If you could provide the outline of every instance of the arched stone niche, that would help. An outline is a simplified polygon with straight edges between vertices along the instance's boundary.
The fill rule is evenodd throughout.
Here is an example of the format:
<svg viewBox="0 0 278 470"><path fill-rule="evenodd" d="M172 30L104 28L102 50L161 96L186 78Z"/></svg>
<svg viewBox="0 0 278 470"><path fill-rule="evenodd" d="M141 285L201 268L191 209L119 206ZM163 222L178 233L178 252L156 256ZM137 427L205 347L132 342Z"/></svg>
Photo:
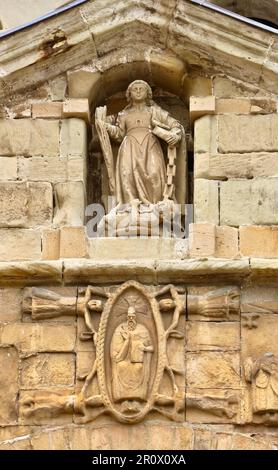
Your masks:
<svg viewBox="0 0 278 470"><path fill-rule="evenodd" d="M96 107L106 105L108 114L116 114L126 106L125 92L128 86L133 80L142 79L149 83L152 88L154 101L176 118L183 124L187 139L187 147L190 151L191 141L189 119L189 97L193 95L204 96L211 94L211 86L210 79L200 76L193 77L189 76L185 62L173 54L166 53L164 54L151 52L149 60L125 62L121 56L113 59L110 63L98 63L83 67L68 73L68 88L69 98L88 98L90 105L92 124L92 134L89 138L90 142L88 156L87 189L87 203L102 203L107 207L108 186L105 167L96 133L94 129L94 115ZM179 202L183 203L192 201L191 188L191 180L193 165L191 155L189 151L189 169L188 161L184 161L177 171L178 179L176 177L176 192ZM114 145L115 159L118 148ZM167 154L166 147L163 154Z"/></svg>

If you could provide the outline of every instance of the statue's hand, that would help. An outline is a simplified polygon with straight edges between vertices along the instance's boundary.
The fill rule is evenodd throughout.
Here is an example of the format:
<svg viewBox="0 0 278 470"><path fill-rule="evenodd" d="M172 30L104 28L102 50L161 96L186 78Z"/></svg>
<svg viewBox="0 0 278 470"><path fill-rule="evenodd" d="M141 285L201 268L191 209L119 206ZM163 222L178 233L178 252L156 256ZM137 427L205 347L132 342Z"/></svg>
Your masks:
<svg viewBox="0 0 278 470"><path fill-rule="evenodd" d="M107 107L105 106L99 106L101 107L97 107L95 111L95 119L99 120L100 121L104 121L106 120L107 112Z"/></svg>
<svg viewBox="0 0 278 470"><path fill-rule="evenodd" d="M169 136L166 140L169 146L176 146L179 142L181 138L181 137L180 133L173 131L169 134Z"/></svg>

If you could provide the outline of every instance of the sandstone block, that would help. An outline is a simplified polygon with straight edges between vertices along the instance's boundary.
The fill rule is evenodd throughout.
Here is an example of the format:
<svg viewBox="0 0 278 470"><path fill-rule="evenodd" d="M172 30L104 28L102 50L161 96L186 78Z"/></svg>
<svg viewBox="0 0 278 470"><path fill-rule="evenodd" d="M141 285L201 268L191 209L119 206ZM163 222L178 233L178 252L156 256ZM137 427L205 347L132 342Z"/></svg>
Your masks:
<svg viewBox="0 0 278 470"><path fill-rule="evenodd" d="M72 118L70 119L62 120L61 133L60 155L63 157L76 156L85 159L87 152L87 127L85 122L82 119Z"/></svg>
<svg viewBox="0 0 278 470"><path fill-rule="evenodd" d="M86 177L85 176L87 171L86 164L86 159L82 159L79 157L69 157L67 161L67 177L68 181L85 181Z"/></svg>
<svg viewBox="0 0 278 470"><path fill-rule="evenodd" d="M0 289L0 322L10 322L22 319L21 318L21 311L22 293L22 289Z"/></svg>
<svg viewBox="0 0 278 470"><path fill-rule="evenodd" d="M223 98L228 99L232 98L247 97L247 98L254 95L258 92L257 88L246 85L244 83L237 80L232 80L228 78L224 77L216 76L213 80L213 87L215 96L219 98Z"/></svg>
<svg viewBox="0 0 278 470"><path fill-rule="evenodd" d="M2 182L0 185L0 227L14 227L25 228L39 226L48 224L52 222L52 209L53 203L52 186L48 183L35 183L13 182Z"/></svg>
<svg viewBox="0 0 278 470"><path fill-rule="evenodd" d="M238 353L220 352L203 352L201 353L188 353L186 363L187 373L187 383L189 387L203 389L211 389L216 388L237 390L240 386L240 366L239 355Z"/></svg>
<svg viewBox="0 0 278 470"><path fill-rule="evenodd" d="M60 258L60 232L59 230L51 229L44 229L42 232L42 259L45 260L55 260Z"/></svg>
<svg viewBox="0 0 278 470"><path fill-rule="evenodd" d="M18 176L20 180L35 181L41 181L54 183L63 182L67 180L67 158L32 157L30 158L18 157Z"/></svg>
<svg viewBox="0 0 278 470"><path fill-rule="evenodd" d="M173 238L130 238L126 239L114 238L104 238L100 237L89 239L89 256L93 259L119 259L119 255L123 259L147 258L156 259L165 259L178 258L187 255L187 243L183 240L178 241Z"/></svg>
<svg viewBox="0 0 278 470"><path fill-rule="evenodd" d="M194 130L194 154L216 154L218 147L217 140L218 128L217 130L218 118L215 116L205 116L195 122Z"/></svg>
<svg viewBox="0 0 278 470"><path fill-rule="evenodd" d="M234 153L239 152L243 153L250 152L261 152L265 151L270 152L278 151L278 114L270 114L268 115L243 115L239 116L231 115L222 115L218 117L219 133L218 132L219 142L219 153Z"/></svg>
<svg viewBox="0 0 278 470"><path fill-rule="evenodd" d="M52 325L24 323L10 323L3 326L1 341L3 345L15 345L22 353L43 352L71 352L74 350L76 335L76 329L74 325L62 325L58 324Z"/></svg>
<svg viewBox="0 0 278 470"><path fill-rule="evenodd" d="M28 206L29 212L29 219L28 223L30 227L43 226L52 224L53 212L53 194L52 185L49 183L33 182L35 183L28 183L29 193L30 191L30 197Z"/></svg>
<svg viewBox="0 0 278 470"><path fill-rule="evenodd" d="M256 314L261 313L272 314L278 314L278 292L276 287L269 287L261 286L255 285L257 286L244 288L242 291L241 302L241 313L252 313Z"/></svg>
<svg viewBox="0 0 278 470"><path fill-rule="evenodd" d="M17 158L15 157L0 157L0 180L6 181L9 180L16 180L17 178Z"/></svg>
<svg viewBox="0 0 278 470"><path fill-rule="evenodd" d="M275 314L256 314L249 313L242 315L242 329L241 333L242 343L242 356L244 360L250 357L254 360L267 353L273 353L276 357L278 354L278 347L276 334L273 333L277 331L278 325L278 316Z"/></svg>
<svg viewBox="0 0 278 470"><path fill-rule="evenodd" d="M204 222L218 225L219 221L218 192L218 181L209 180L201 179L195 179L194 184L194 222L199 223Z"/></svg>
<svg viewBox="0 0 278 470"><path fill-rule="evenodd" d="M1 370L0 381L0 422L1 426L6 425L11 425L16 421L17 417L17 405L18 383L18 354L15 348L11 347L0 347L0 366Z"/></svg>
<svg viewBox="0 0 278 470"><path fill-rule="evenodd" d="M201 178L223 180L237 178L245 178L250 179L256 177L277 177L278 173L278 153L272 152L268 153L263 152L259 153L251 153L235 154L236 153L210 155L210 154L195 154L194 178Z"/></svg>
<svg viewBox="0 0 278 470"><path fill-rule="evenodd" d="M188 351L238 351L240 348L240 328L238 322L211 322L189 321L186 325L186 334L187 338L186 345Z"/></svg>
<svg viewBox="0 0 278 470"><path fill-rule="evenodd" d="M274 258L278 257L278 228L274 226L275 227L251 226L244 226L239 228L240 242L240 251L243 256L247 256L269 258Z"/></svg>
<svg viewBox="0 0 278 470"><path fill-rule="evenodd" d="M239 256L238 235L238 231L235 227L221 226L216 226L216 245L215 256L221 258L235 258Z"/></svg>
<svg viewBox="0 0 278 470"><path fill-rule="evenodd" d="M85 121L89 124L90 122L90 109L88 99L76 99L70 98L72 99L68 99L63 103L63 107L62 112L63 118L76 118L81 119Z"/></svg>
<svg viewBox="0 0 278 470"><path fill-rule="evenodd" d="M195 224L190 224L189 229L189 253L190 257L199 257L214 256L215 252L215 225L208 223L193 223Z"/></svg>
<svg viewBox="0 0 278 470"><path fill-rule="evenodd" d="M26 358L21 361L20 382L21 389L41 389L49 387L58 387L73 386L75 377L75 362L73 354L61 353L57 354L53 353L52 354L42 353Z"/></svg>
<svg viewBox="0 0 278 470"><path fill-rule="evenodd" d="M35 118L54 118L59 119L62 117L63 103L59 102L40 102L36 103L32 103L32 117Z"/></svg>
<svg viewBox="0 0 278 470"><path fill-rule="evenodd" d="M213 96L202 97L198 97L192 96L190 98L189 106L189 110L191 122L193 122L197 119L201 118L203 116L208 115L215 114L216 108L216 103L215 96L211 95Z"/></svg>
<svg viewBox="0 0 278 470"><path fill-rule="evenodd" d="M2 182L0 185L0 227L28 227L28 206L30 194L28 188L28 186L24 183L20 183L16 182L12 183Z"/></svg>
<svg viewBox="0 0 278 470"><path fill-rule="evenodd" d="M249 99L217 99L216 102L216 113L219 114L246 114L250 113L250 110L251 104Z"/></svg>
<svg viewBox="0 0 278 470"><path fill-rule="evenodd" d="M55 210L53 223L55 227L58 227L66 225L73 226L82 226L84 221L85 207L85 191L83 181L76 182L72 182L60 183L54 184Z"/></svg>
<svg viewBox="0 0 278 470"><path fill-rule="evenodd" d="M17 261L25 261L29 260L40 259L41 255L41 235L40 231L20 229L0 229L0 261L8 261L12 260Z"/></svg>
<svg viewBox="0 0 278 470"><path fill-rule="evenodd" d="M59 121L50 121L38 119L29 119L7 120L2 119L0 122L0 155L7 156L19 155L28 156L40 156L42 155L51 157L59 155Z"/></svg>
<svg viewBox="0 0 278 470"><path fill-rule="evenodd" d="M259 178L252 180L231 180L224 182L220 182L220 224L236 226L243 225L274 225L278 224L278 193L277 178Z"/></svg>
<svg viewBox="0 0 278 470"><path fill-rule="evenodd" d="M60 229L60 258L84 258L88 257L88 252L86 234L85 227L69 227L65 226Z"/></svg>

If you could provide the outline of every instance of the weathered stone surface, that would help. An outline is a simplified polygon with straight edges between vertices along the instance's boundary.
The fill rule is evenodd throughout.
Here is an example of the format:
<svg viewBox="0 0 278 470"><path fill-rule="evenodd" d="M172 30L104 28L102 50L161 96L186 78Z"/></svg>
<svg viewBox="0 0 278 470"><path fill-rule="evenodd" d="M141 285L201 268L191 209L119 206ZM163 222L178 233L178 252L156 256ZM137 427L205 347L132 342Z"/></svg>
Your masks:
<svg viewBox="0 0 278 470"><path fill-rule="evenodd" d="M63 103L59 102L40 102L36 103L32 103L32 117L35 118L54 118L59 119L62 117Z"/></svg>
<svg viewBox="0 0 278 470"><path fill-rule="evenodd" d="M252 180L231 180L224 182L220 182L220 224L236 226L243 225L274 225L278 223L278 199L277 178L259 178Z"/></svg>
<svg viewBox="0 0 278 470"><path fill-rule="evenodd" d="M241 305L241 311L243 314L246 313L263 314L261 313L272 314L270 313L278 314L278 292L276 287L272 287L260 286L257 285L253 287L246 287L242 290Z"/></svg>
<svg viewBox="0 0 278 470"><path fill-rule="evenodd" d="M189 253L190 257L195 257L199 258L209 256L214 256L216 247L216 238L215 225L210 223L195 223L189 225Z"/></svg>
<svg viewBox="0 0 278 470"><path fill-rule="evenodd" d="M72 390L69 388L64 388L60 387L59 389L49 390L21 390L19 398L19 424L40 426L45 424L54 426L62 424L72 423L72 414L67 410L62 412L53 406L53 402L58 404L62 403L69 407L70 411L72 408ZM38 404L39 410L35 414L32 412L34 404Z"/></svg>
<svg viewBox="0 0 278 470"><path fill-rule="evenodd" d="M218 192L218 182L210 180L202 179L195 179L194 184L194 222L197 223L206 222L218 225L219 221Z"/></svg>
<svg viewBox="0 0 278 470"><path fill-rule="evenodd" d="M247 116L223 115L218 117L218 123L219 153L234 153L238 152L242 153L251 152L273 152L278 151L278 117L277 113L272 115L256 115Z"/></svg>
<svg viewBox="0 0 278 470"><path fill-rule="evenodd" d="M19 229L0 229L0 261L20 261L40 259L41 255L41 235L40 231L35 230Z"/></svg>
<svg viewBox="0 0 278 470"><path fill-rule="evenodd" d="M15 157L0 157L0 180L6 181L9 180L16 180L17 178L17 158Z"/></svg>
<svg viewBox="0 0 278 470"><path fill-rule="evenodd" d="M195 155L198 154L212 154L210 155L216 154L218 150L217 137L218 132L217 129L218 118L215 116L205 116L195 122L194 143L194 151Z"/></svg>
<svg viewBox="0 0 278 470"><path fill-rule="evenodd" d="M250 261L250 265L252 276L255 278L263 278L264 280L269 279L276 279L278 276L278 260L274 258L270 259L251 258Z"/></svg>
<svg viewBox="0 0 278 470"><path fill-rule="evenodd" d="M21 352L25 353L50 351L57 352L70 352L74 350L76 334L76 329L74 325L56 325L20 323L10 323L3 326L1 338L2 345L15 345Z"/></svg>
<svg viewBox="0 0 278 470"><path fill-rule="evenodd" d="M9 322L16 321L21 319L21 313L22 289L10 289L0 289L0 322Z"/></svg>
<svg viewBox="0 0 278 470"><path fill-rule="evenodd" d="M73 118L69 119L65 119L62 121L61 132L61 137L60 154L62 157L77 156L84 159L86 158L87 150L87 130L86 123L82 119Z"/></svg>
<svg viewBox="0 0 278 470"><path fill-rule="evenodd" d="M88 257L88 250L87 245L86 232L85 227L73 227L65 226L60 229L60 258L84 258Z"/></svg>
<svg viewBox="0 0 278 470"><path fill-rule="evenodd" d="M21 361L20 382L21 389L41 389L55 387L73 386L75 377L75 362L74 355L61 353L55 354L40 353L34 356L31 356Z"/></svg>
<svg viewBox="0 0 278 470"><path fill-rule="evenodd" d="M225 389L218 388L212 389L198 389L188 387L186 394L186 418L189 423L234 423L239 422L239 407L240 397L239 390Z"/></svg>
<svg viewBox="0 0 278 470"><path fill-rule="evenodd" d="M30 194L27 185L24 183L8 183L0 183L0 227L26 227L28 224L28 206Z"/></svg>
<svg viewBox="0 0 278 470"><path fill-rule="evenodd" d="M67 180L67 158L32 157L30 158L18 157L18 177L20 180L35 181L43 181L55 183L59 182L63 182Z"/></svg>
<svg viewBox="0 0 278 470"><path fill-rule="evenodd" d="M271 442L272 438L269 439L265 436L260 435L252 433L252 435L236 433L235 434L227 433L217 433L215 437L217 451L218 450L274 450L275 448Z"/></svg>
<svg viewBox="0 0 278 470"><path fill-rule="evenodd" d="M252 314L253 313L243 315L242 322L242 329L241 333L242 341L242 355L244 360L251 356L254 360L268 352L272 353L277 356L278 354L278 347L276 335L273 333L277 331L278 323L278 316L274 314Z"/></svg>
<svg viewBox="0 0 278 470"><path fill-rule="evenodd" d="M67 99L63 104L62 112L63 118L76 118L81 119L88 123L89 125L90 121L90 111L88 99Z"/></svg>
<svg viewBox="0 0 278 470"><path fill-rule="evenodd" d="M238 322L209 322L189 321L186 325L186 334L187 338L186 347L188 351L238 351L240 348L240 328Z"/></svg>
<svg viewBox="0 0 278 470"><path fill-rule="evenodd" d="M239 321L240 317L240 289L235 285L226 285L225 286L215 285L208 286L188 287L187 296L187 311L189 320L195 321L216 322L226 321L228 322Z"/></svg>
<svg viewBox="0 0 278 470"><path fill-rule="evenodd" d="M239 356L237 353L219 352L203 352L201 353L187 353L186 366L187 385L192 388L209 389L217 388L224 389L230 388L235 390L240 388L240 373Z"/></svg>
<svg viewBox="0 0 278 470"><path fill-rule="evenodd" d="M0 185L0 227L12 227L25 228L39 226L51 223L52 219L52 211L53 201L52 188L49 183L36 183L2 182Z"/></svg>
<svg viewBox="0 0 278 470"><path fill-rule="evenodd" d="M195 157L194 174L195 178L201 178L223 180L237 178L245 178L250 179L254 177L277 177L278 173L278 153L274 152L267 153L262 151L261 153L249 153L237 154L233 153L225 154L196 154Z"/></svg>
<svg viewBox="0 0 278 470"><path fill-rule="evenodd" d="M83 182L79 181L80 182L74 182L58 183L54 185L55 209L54 214L53 225L56 227L67 225L74 226L83 226L85 210L85 190Z"/></svg>
<svg viewBox="0 0 278 470"><path fill-rule="evenodd" d="M187 253L187 244L186 240L176 240L173 238L129 238L125 239L117 238L102 238L92 238L88 240L89 244L89 257L96 260L113 259L119 259L119 255L123 259L140 259L144 258L159 259L165 259L186 257Z"/></svg>
<svg viewBox="0 0 278 470"><path fill-rule="evenodd" d="M14 425L10 426L8 425L2 428L1 427L0 438L0 450L31 450L31 445L30 438L32 430L29 426L18 426Z"/></svg>
<svg viewBox="0 0 278 470"><path fill-rule="evenodd" d="M13 285L40 285L49 283L56 284L61 284L62 280L62 273L63 267L62 262L54 261L30 261L26 262L0 262L0 285L8 285L12 282Z"/></svg>
<svg viewBox="0 0 278 470"><path fill-rule="evenodd" d="M29 212L29 223L31 227L49 225L52 223L53 213L53 194L52 187L50 183L29 183L30 198L28 206Z"/></svg>
<svg viewBox="0 0 278 470"><path fill-rule="evenodd" d="M190 99L189 106L189 110L191 122L193 122L197 119L201 118L201 117L206 115L215 114L216 108L216 103L215 96L199 97L192 96Z"/></svg>
<svg viewBox="0 0 278 470"><path fill-rule="evenodd" d="M83 283L90 283L93 278L95 283L105 281L108 277L111 281L115 280L119 282L127 280L131 278L138 280L140 282L152 282L157 279L154 266L154 262L147 260L115 260L110 262L106 261L100 262L102 261L86 260L75 261L64 260L64 279L67 285L68 284L76 283L76 279Z"/></svg>
<svg viewBox="0 0 278 470"><path fill-rule="evenodd" d="M11 347L0 347L0 365L1 369L0 382L0 423L2 427L2 425L13 424L17 419L17 410L16 405L18 390L18 354L15 348Z"/></svg>
<svg viewBox="0 0 278 470"><path fill-rule="evenodd" d="M17 120L0 120L0 154L4 156L20 155L29 156L38 156L43 155L51 157L59 155L59 121L51 121L36 119L37 120L25 119L19 119Z"/></svg>
<svg viewBox="0 0 278 470"><path fill-rule="evenodd" d="M199 281L205 281L210 278L214 283L216 279L221 280L225 279L226 283L246 277L250 272L249 260L247 259L230 260L224 259L206 259L171 260L159 260L156 264L156 281L164 283L172 282L174 283L178 282Z"/></svg>
<svg viewBox="0 0 278 470"><path fill-rule="evenodd" d="M246 114L250 113L251 105L250 99L217 99L216 102L216 108L215 110L216 114Z"/></svg>
<svg viewBox="0 0 278 470"><path fill-rule="evenodd" d="M243 256L247 256L267 258L273 258L278 257L278 230L276 226L271 227L255 226L240 227L239 233L240 237L240 251Z"/></svg>
<svg viewBox="0 0 278 470"><path fill-rule="evenodd" d="M221 258L226 258L233 259L239 256L239 250L238 231L236 228L225 226L216 226L216 243L215 256Z"/></svg>
<svg viewBox="0 0 278 470"><path fill-rule="evenodd" d="M45 260L56 260L60 258L60 230L50 229L44 229L42 232L42 259Z"/></svg>

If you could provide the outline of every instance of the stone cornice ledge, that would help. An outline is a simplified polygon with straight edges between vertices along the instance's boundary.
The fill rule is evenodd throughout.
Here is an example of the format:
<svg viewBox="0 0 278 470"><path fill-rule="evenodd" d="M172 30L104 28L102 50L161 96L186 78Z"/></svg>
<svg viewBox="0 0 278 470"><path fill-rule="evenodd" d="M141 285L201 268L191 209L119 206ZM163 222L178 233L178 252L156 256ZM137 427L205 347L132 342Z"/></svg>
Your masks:
<svg viewBox="0 0 278 470"><path fill-rule="evenodd" d="M0 285L4 286L8 285L11 287L21 285L32 286L46 284L62 284L63 280L63 261L25 261L23 262L0 262Z"/></svg>
<svg viewBox="0 0 278 470"><path fill-rule="evenodd" d="M167 260L125 260L101 261L74 259L56 261L0 262L0 286L26 286L50 284L55 285L65 285L93 283L106 283L123 282L127 280L134 279L140 282L151 283L183 282L190 283L195 282L199 283L226 282L238 282L250 277L264 277L268 279L278 277L278 259L254 259L250 262L248 258L234 260L206 258L207 259Z"/></svg>

